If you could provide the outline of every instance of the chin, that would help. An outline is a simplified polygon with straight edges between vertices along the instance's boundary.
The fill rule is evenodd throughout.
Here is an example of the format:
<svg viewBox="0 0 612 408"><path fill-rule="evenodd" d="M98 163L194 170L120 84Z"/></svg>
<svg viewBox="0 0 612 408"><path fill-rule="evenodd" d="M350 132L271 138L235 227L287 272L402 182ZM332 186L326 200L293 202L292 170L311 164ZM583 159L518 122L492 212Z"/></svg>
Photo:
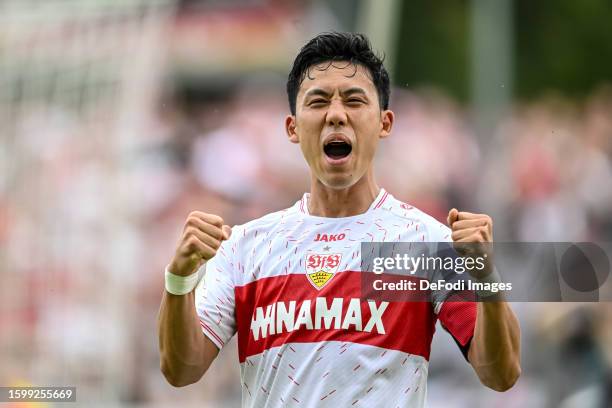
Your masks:
<svg viewBox="0 0 612 408"><path fill-rule="evenodd" d="M319 178L319 181L327 187L334 189L346 189L352 187L357 181L350 177L337 175L339 176L330 176L323 178Z"/></svg>

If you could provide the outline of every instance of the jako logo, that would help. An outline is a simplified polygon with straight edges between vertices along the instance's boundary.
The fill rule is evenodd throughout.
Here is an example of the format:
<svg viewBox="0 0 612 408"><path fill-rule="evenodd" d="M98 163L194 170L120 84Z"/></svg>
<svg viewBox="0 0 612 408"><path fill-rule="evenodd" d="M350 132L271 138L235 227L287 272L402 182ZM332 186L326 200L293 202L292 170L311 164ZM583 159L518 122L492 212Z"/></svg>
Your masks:
<svg viewBox="0 0 612 408"><path fill-rule="evenodd" d="M343 233L337 234L322 234L318 233L314 240L315 241L329 242L342 240L347 236Z"/></svg>

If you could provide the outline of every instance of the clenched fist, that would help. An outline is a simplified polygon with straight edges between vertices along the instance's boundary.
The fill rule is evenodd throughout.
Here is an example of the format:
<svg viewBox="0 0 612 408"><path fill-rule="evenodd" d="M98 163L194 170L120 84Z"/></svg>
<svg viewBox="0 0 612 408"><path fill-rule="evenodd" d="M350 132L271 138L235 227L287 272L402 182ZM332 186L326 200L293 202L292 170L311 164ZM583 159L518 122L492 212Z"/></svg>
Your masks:
<svg viewBox="0 0 612 408"><path fill-rule="evenodd" d="M181 238L173 259L168 268L171 273L181 276L187 276L196 272L204 262L214 257L223 240L229 239L231 232L231 228L227 225L225 225L223 219L219 216L198 211L192 211L187 218Z"/></svg>
<svg viewBox="0 0 612 408"><path fill-rule="evenodd" d="M487 275L491 269L492 261L493 223L492 218L485 214L476 214L468 212L461 212L454 208L449 211L447 222L452 231L452 239L454 243L455 250L463 256L472 258L481 257L485 258L485 263L486 267L484 271L469 271L473 275Z"/></svg>

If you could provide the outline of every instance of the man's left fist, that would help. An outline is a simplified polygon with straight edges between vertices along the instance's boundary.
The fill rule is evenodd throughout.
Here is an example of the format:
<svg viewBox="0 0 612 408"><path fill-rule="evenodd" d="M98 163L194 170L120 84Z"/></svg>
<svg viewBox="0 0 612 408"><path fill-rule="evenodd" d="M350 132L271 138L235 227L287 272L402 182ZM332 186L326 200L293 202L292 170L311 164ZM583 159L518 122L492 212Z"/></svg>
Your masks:
<svg viewBox="0 0 612 408"><path fill-rule="evenodd" d="M454 208L449 211L447 222L452 231L452 238L454 242L482 243L483 242L493 242L493 231L492 233L493 223L492 218L485 214L476 214L468 212L461 212Z"/></svg>
<svg viewBox="0 0 612 408"><path fill-rule="evenodd" d="M493 223L491 217L485 214L477 214L466 212L461 212L454 208L449 211L447 222L452 231L452 238L455 250L462 256L473 258L482 257L486 259L484 270L469 270L470 274L476 277L486 276L492 269L492 261Z"/></svg>

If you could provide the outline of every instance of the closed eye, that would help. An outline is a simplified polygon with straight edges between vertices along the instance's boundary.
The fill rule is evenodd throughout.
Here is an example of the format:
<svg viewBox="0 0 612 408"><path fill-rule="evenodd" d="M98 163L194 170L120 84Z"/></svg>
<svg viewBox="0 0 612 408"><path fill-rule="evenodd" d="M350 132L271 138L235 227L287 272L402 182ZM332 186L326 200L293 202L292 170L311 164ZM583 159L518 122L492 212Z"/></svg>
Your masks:
<svg viewBox="0 0 612 408"><path fill-rule="evenodd" d="M347 103L352 105L356 105L365 103L362 99L356 98L351 98L347 100Z"/></svg>
<svg viewBox="0 0 612 408"><path fill-rule="evenodd" d="M317 99L310 101L308 105L311 106L320 106L327 103L328 102L324 99Z"/></svg>

